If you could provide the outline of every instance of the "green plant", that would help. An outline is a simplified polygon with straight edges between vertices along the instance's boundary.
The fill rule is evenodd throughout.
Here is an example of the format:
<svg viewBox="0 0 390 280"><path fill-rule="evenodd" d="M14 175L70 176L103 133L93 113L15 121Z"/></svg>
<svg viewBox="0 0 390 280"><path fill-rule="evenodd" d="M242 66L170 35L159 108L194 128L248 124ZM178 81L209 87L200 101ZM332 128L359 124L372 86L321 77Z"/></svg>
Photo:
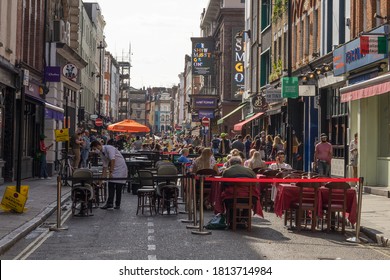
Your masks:
<svg viewBox="0 0 390 280"><path fill-rule="evenodd" d="M282 74L283 69L282 68L282 59L278 59L275 63L273 63L272 71L269 77L269 81L271 82L279 78Z"/></svg>
<svg viewBox="0 0 390 280"><path fill-rule="evenodd" d="M282 16L285 11L287 10L288 6L288 0L275 0L275 2L273 6L272 21L275 21Z"/></svg>

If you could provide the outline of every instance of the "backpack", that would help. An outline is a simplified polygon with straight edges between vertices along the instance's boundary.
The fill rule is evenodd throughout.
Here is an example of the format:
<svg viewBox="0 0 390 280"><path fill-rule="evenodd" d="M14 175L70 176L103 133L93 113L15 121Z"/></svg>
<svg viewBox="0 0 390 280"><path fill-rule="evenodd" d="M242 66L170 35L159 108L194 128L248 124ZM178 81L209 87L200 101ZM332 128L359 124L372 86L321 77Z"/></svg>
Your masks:
<svg viewBox="0 0 390 280"><path fill-rule="evenodd" d="M206 229L213 230L226 229L227 225L225 216L221 214L217 214L204 226Z"/></svg>

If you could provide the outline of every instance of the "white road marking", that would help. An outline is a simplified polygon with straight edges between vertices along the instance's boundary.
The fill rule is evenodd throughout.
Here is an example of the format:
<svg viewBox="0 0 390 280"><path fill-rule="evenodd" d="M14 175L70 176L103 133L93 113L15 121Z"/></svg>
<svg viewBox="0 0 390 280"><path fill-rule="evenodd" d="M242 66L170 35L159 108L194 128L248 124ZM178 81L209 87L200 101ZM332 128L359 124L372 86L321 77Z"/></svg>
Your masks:
<svg viewBox="0 0 390 280"><path fill-rule="evenodd" d="M148 236L148 241L155 241L155 237L153 236Z"/></svg>
<svg viewBox="0 0 390 280"><path fill-rule="evenodd" d="M151 251L155 251L156 249L156 245L148 245L148 250Z"/></svg>
<svg viewBox="0 0 390 280"><path fill-rule="evenodd" d="M148 229L148 234L152 234L156 231L154 229Z"/></svg>

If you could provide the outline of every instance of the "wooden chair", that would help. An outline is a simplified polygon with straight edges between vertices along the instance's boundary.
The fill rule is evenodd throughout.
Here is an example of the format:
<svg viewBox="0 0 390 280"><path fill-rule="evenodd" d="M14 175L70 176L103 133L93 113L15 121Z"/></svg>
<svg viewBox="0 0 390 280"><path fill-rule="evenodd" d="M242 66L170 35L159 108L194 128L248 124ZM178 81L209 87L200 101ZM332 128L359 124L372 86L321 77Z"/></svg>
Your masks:
<svg viewBox="0 0 390 280"><path fill-rule="evenodd" d="M227 224L231 227L233 231L236 231L238 225L242 225L246 227L248 231L251 231L252 212L253 206L253 189L256 185L253 183L236 183L232 186L233 188L233 197L232 202L225 202L225 206L227 210Z"/></svg>
<svg viewBox="0 0 390 280"><path fill-rule="evenodd" d="M308 183L300 182L295 185L299 188L299 199L298 203L294 203L292 206L293 209L295 209L296 226L298 231L302 230L301 229L301 224L303 219L305 223L305 229L310 219L311 223L311 230L315 231L317 219L318 207L318 190L321 184L317 183Z"/></svg>
<svg viewBox="0 0 390 280"><path fill-rule="evenodd" d="M342 223L342 233L345 233L346 214L347 208L347 190L351 188L349 184L345 182L331 182L324 185L328 190L328 203L322 206L326 216L327 226L327 232L329 232L332 226L332 222L336 223L335 222L336 218L339 226L340 218ZM341 212L341 217L339 216ZM334 217L334 219L331 218Z"/></svg>
<svg viewBox="0 0 390 280"><path fill-rule="evenodd" d="M262 184L261 193L261 202L265 211L268 211L268 207L270 212L273 210L273 202L271 198L272 190L272 185L271 183L267 183L263 185ZM278 170L267 169L263 174L264 175L268 178L275 178L276 176L280 171Z"/></svg>

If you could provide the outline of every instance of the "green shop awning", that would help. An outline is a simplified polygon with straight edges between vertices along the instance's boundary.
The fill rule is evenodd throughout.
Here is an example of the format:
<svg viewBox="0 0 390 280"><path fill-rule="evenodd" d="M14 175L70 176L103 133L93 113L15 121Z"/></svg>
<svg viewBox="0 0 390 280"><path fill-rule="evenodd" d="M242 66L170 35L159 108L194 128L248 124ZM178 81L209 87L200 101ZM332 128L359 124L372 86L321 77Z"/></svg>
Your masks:
<svg viewBox="0 0 390 280"><path fill-rule="evenodd" d="M225 119L230 116L237 112L247 105L248 104L247 102L242 104L241 104L235 109L228 114L217 121L217 123L218 125L223 124L224 119Z"/></svg>

